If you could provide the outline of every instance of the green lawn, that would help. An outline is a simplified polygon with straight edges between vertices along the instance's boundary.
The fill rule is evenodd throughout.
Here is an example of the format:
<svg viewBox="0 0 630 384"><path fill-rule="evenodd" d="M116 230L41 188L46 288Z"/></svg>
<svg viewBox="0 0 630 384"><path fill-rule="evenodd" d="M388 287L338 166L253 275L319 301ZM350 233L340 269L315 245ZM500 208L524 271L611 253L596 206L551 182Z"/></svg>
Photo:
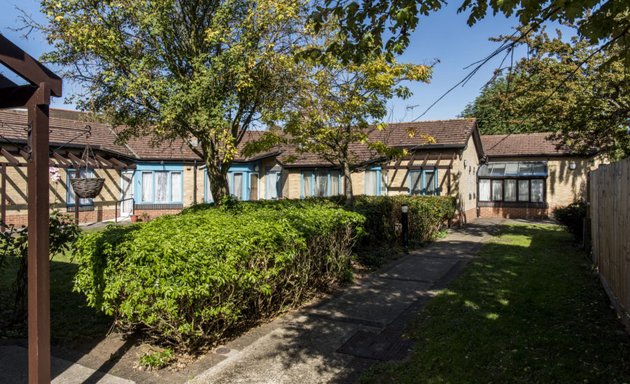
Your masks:
<svg viewBox="0 0 630 384"><path fill-rule="evenodd" d="M50 277L51 289L51 339L53 344L74 347L87 347L106 335L113 321L111 317L103 315L88 307L83 296L72 291L73 282L78 266L72 262L68 255L56 255L51 263ZM12 316L14 283L17 270L17 259L9 258L6 265L0 268L0 339L13 338L26 338L26 319L16 322Z"/></svg>
<svg viewBox="0 0 630 384"><path fill-rule="evenodd" d="M409 360L401 363L382 363L363 375L362 382L371 383L630 383L630 342L609 306L608 300L585 254L576 249L569 234L554 225L516 225L505 227L499 239L485 246L479 256L453 284L430 302L407 332L415 344Z"/></svg>

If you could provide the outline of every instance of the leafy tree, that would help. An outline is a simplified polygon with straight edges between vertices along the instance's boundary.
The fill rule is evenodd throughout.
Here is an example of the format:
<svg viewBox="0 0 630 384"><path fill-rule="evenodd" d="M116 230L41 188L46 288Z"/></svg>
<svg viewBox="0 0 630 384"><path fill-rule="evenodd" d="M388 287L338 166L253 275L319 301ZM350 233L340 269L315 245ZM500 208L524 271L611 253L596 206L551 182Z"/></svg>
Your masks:
<svg viewBox="0 0 630 384"><path fill-rule="evenodd" d="M518 61L511 72L500 73L462 113L463 117L474 117L478 119L480 131L485 134L528 132L554 132L553 136L568 147L577 151L586 151L596 148L614 159L630 155L630 81L623 63L615 55L576 37L567 42L562 40L561 33L552 39L543 31L528 41L528 56Z"/></svg>
<svg viewBox="0 0 630 384"><path fill-rule="evenodd" d="M404 81L421 81L428 82L431 74L431 68L425 65L403 64L388 59L383 55L375 55L359 64L346 64L335 55L329 53L308 61L303 67L301 91L286 108L284 130L272 132L261 142L272 145L278 142L272 136L278 137L281 142L290 144L300 152L317 154L332 165L340 168L344 178L344 192L348 204L352 203L353 194L351 176L366 158L360 156L360 152L369 151L374 155L391 156L397 154L387 146L386 132L381 133L382 139L367 138L375 128L384 131L387 125L379 122L387 115L387 101L395 96L403 99L412 96Z"/></svg>
<svg viewBox="0 0 630 384"><path fill-rule="evenodd" d="M122 126L121 136L123 140L133 135L156 137L155 142L180 138L204 160L208 170L213 196L217 202L228 193L227 171L245 132L255 125L275 120L281 107L293 92L294 47L298 46L304 27L305 2L298 0L262 0L254 2L245 0L103 0L42 0L42 10L48 19L48 25L32 25L43 30L54 50L44 56L44 60L66 67L65 76L82 84L87 90L80 101L79 106L104 114L115 124Z"/></svg>
<svg viewBox="0 0 630 384"><path fill-rule="evenodd" d="M384 48L391 53L401 53L408 45L410 35L417 26L420 18L440 9L446 4L447 0L402 0L398 1L378 0L324 0L324 5L320 6L314 16L316 21L323 24L329 20L337 20L345 34L346 39L331 45L329 49L337 53L346 59L355 60L359 59L367 52ZM540 1L518 0L462 0L458 12L469 12L468 23L471 26L491 12L495 14L500 13L506 16L517 15L521 25L539 25L548 20L577 25L579 35L594 45L609 42L620 48L614 52L619 57L624 58L626 66L630 68L630 2L622 0L546 0Z"/></svg>

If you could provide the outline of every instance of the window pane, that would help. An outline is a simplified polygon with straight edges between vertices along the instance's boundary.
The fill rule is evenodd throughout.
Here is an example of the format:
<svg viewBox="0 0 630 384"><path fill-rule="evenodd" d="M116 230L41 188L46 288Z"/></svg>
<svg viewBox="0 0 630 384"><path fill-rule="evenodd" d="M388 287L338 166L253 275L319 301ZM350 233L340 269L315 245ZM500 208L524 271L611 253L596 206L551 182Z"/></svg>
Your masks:
<svg viewBox="0 0 630 384"><path fill-rule="evenodd" d="M421 195L422 193L421 176L421 172L411 172L410 175L410 193L413 195Z"/></svg>
<svg viewBox="0 0 630 384"><path fill-rule="evenodd" d="M155 172L155 180L156 178L155 185L156 190L155 192L156 202L163 203L168 201L168 172Z"/></svg>
<svg viewBox="0 0 630 384"><path fill-rule="evenodd" d="M424 185L425 183L424 188L425 194L430 195L434 195L435 193L435 172L425 172Z"/></svg>
<svg viewBox="0 0 630 384"><path fill-rule="evenodd" d="M304 172L303 175L303 181L304 195L305 197L309 197L313 195L312 186L312 172Z"/></svg>
<svg viewBox="0 0 630 384"><path fill-rule="evenodd" d="M234 182L232 194L239 200L243 199L242 198L242 188L243 174L241 173L235 173L234 176Z"/></svg>
<svg viewBox="0 0 630 384"><path fill-rule="evenodd" d="M505 174L506 164L504 163L495 163L497 164L493 164L491 170L490 174L493 176L504 176Z"/></svg>
<svg viewBox="0 0 630 384"><path fill-rule="evenodd" d="M316 176L315 192L315 196L320 197L322 197L327 196L328 192L328 174L326 173L317 173Z"/></svg>
<svg viewBox="0 0 630 384"><path fill-rule="evenodd" d="M375 171L366 171L365 174L365 191L366 195L373 196L377 195L377 185L376 187L377 179L377 172Z"/></svg>
<svg viewBox="0 0 630 384"><path fill-rule="evenodd" d="M338 195L341 193L339 180L340 174L338 171L334 171L330 173L330 185L331 195L334 196Z"/></svg>
<svg viewBox="0 0 630 384"><path fill-rule="evenodd" d="M152 202L153 200L153 176L152 172L142 172L142 201L145 202Z"/></svg>
<svg viewBox="0 0 630 384"><path fill-rule="evenodd" d="M278 197L278 174L274 172L275 173L268 173L266 176L265 186L266 188L266 195L268 199L277 199Z"/></svg>
<svg viewBox="0 0 630 384"><path fill-rule="evenodd" d="M519 180L518 183L518 200L521 201L529 201L529 180Z"/></svg>
<svg viewBox="0 0 630 384"><path fill-rule="evenodd" d="M505 191L504 200L507 201L516 201L516 180L505 180Z"/></svg>
<svg viewBox="0 0 630 384"><path fill-rule="evenodd" d="M172 172L171 175L171 201L176 202L181 202L182 200L182 177L181 172Z"/></svg>
<svg viewBox="0 0 630 384"><path fill-rule="evenodd" d="M249 200L255 201L258 200L259 196L258 190L259 182L259 177L258 173L251 173L250 175L249 196Z"/></svg>
<svg viewBox="0 0 630 384"><path fill-rule="evenodd" d="M543 202L543 189L544 191L543 185L544 181L542 180L531 180L531 201L534 202Z"/></svg>
<svg viewBox="0 0 630 384"><path fill-rule="evenodd" d="M486 179L480 179L479 182L479 200L482 201L490 201L490 180Z"/></svg>
<svg viewBox="0 0 630 384"><path fill-rule="evenodd" d="M514 176L518 174L518 163L514 162L510 162L512 163L506 163L505 172L506 177L507 175Z"/></svg>
<svg viewBox="0 0 630 384"><path fill-rule="evenodd" d="M383 195L387 195L388 187L388 176L386 172L381 172L381 194Z"/></svg>
<svg viewBox="0 0 630 384"><path fill-rule="evenodd" d="M501 201L503 197L502 198L503 181L501 180L492 180L492 200L495 201Z"/></svg>

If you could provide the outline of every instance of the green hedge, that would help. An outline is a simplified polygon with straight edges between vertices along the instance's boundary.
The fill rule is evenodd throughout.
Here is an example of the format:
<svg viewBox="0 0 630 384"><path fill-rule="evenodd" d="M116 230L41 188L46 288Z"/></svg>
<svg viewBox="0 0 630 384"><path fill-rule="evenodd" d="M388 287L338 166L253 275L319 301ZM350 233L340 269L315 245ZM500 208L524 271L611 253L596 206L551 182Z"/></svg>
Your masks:
<svg viewBox="0 0 630 384"><path fill-rule="evenodd" d="M364 219L360 215L337 208L324 208L320 206L273 209L263 207L247 210L201 209L185 214L160 217L151 222L125 227L112 226L101 232L84 234L77 243L77 259L80 265L74 289L85 294L89 305L116 317L122 326L139 328L179 347L194 348L203 343L216 341L231 331L271 316L288 307L298 304L315 291L335 283L346 275L353 246Z"/></svg>
<svg viewBox="0 0 630 384"><path fill-rule="evenodd" d="M567 206L554 208L553 215L570 233L572 233L577 242L583 240L583 233L584 219L586 218L587 210L586 202L578 201Z"/></svg>

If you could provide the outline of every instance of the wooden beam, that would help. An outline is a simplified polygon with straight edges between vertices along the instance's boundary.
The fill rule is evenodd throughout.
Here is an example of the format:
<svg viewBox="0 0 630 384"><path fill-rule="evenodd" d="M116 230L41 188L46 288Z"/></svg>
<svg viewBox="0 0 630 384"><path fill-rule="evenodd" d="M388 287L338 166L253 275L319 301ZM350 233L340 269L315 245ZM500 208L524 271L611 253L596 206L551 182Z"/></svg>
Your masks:
<svg viewBox="0 0 630 384"><path fill-rule="evenodd" d="M31 150L31 159L28 165L28 306L28 377L29 383L50 383L51 377L50 330L50 293L49 272L50 268L49 253L49 105L34 102L28 106L28 118L31 124L28 140ZM45 83L40 85L40 91L50 95L50 90ZM3 43L0 39L0 60L6 51ZM45 101L45 97L39 101Z"/></svg>
<svg viewBox="0 0 630 384"><path fill-rule="evenodd" d="M75 155L73 153L69 152L68 155L68 157L72 160L73 164L76 168L83 166L84 166L85 163Z"/></svg>
<svg viewBox="0 0 630 384"><path fill-rule="evenodd" d="M19 155L28 162L30 162L32 156L31 155L31 154L21 149L19 151Z"/></svg>
<svg viewBox="0 0 630 384"><path fill-rule="evenodd" d="M58 153L56 152L54 152L52 153L54 158L65 167L73 165L70 162Z"/></svg>
<svg viewBox="0 0 630 384"><path fill-rule="evenodd" d="M104 164L105 164L106 167L111 168L116 168L112 163L99 155L95 155L96 159L100 162Z"/></svg>
<svg viewBox="0 0 630 384"><path fill-rule="evenodd" d="M442 153L440 153L439 152L438 157L434 166L435 167L437 168L439 165L441 159Z"/></svg>
<svg viewBox="0 0 630 384"><path fill-rule="evenodd" d="M31 85L38 87L42 83L46 83L48 87L47 93L57 97L62 97L62 79L54 73L29 55L8 39L4 35L0 34L0 62L17 74L31 83Z"/></svg>
<svg viewBox="0 0 630 384"><path fill-rule="evenodd" d="M0 108L9 108L24 107L35 94L37 91L38 87L30 85L23 85L14 87L2 88L0 94Z"/></svg>
<svg viewBox="0 0 630 384"><path fill-rule="evenodd" d="M411 155L409 160L407 164L407 168L411 167L413 164L415 157L416 153L414 150Z"/></svg>
<svg viewBox="0 0 630 384"><path fill-rule="evenodd" d="M1 154L8 160L11 165L15 165L16 166L20 164L20 162L4 148L1 148L0 151Z"/></svg>
<svg viewBox="0 0 630 384"><path fill-rule="evenodd" d="M128 168L127 164L124 163L115 158L111 157L109 159L111 163L121 168L121 169L126 168Z"/></svg>

